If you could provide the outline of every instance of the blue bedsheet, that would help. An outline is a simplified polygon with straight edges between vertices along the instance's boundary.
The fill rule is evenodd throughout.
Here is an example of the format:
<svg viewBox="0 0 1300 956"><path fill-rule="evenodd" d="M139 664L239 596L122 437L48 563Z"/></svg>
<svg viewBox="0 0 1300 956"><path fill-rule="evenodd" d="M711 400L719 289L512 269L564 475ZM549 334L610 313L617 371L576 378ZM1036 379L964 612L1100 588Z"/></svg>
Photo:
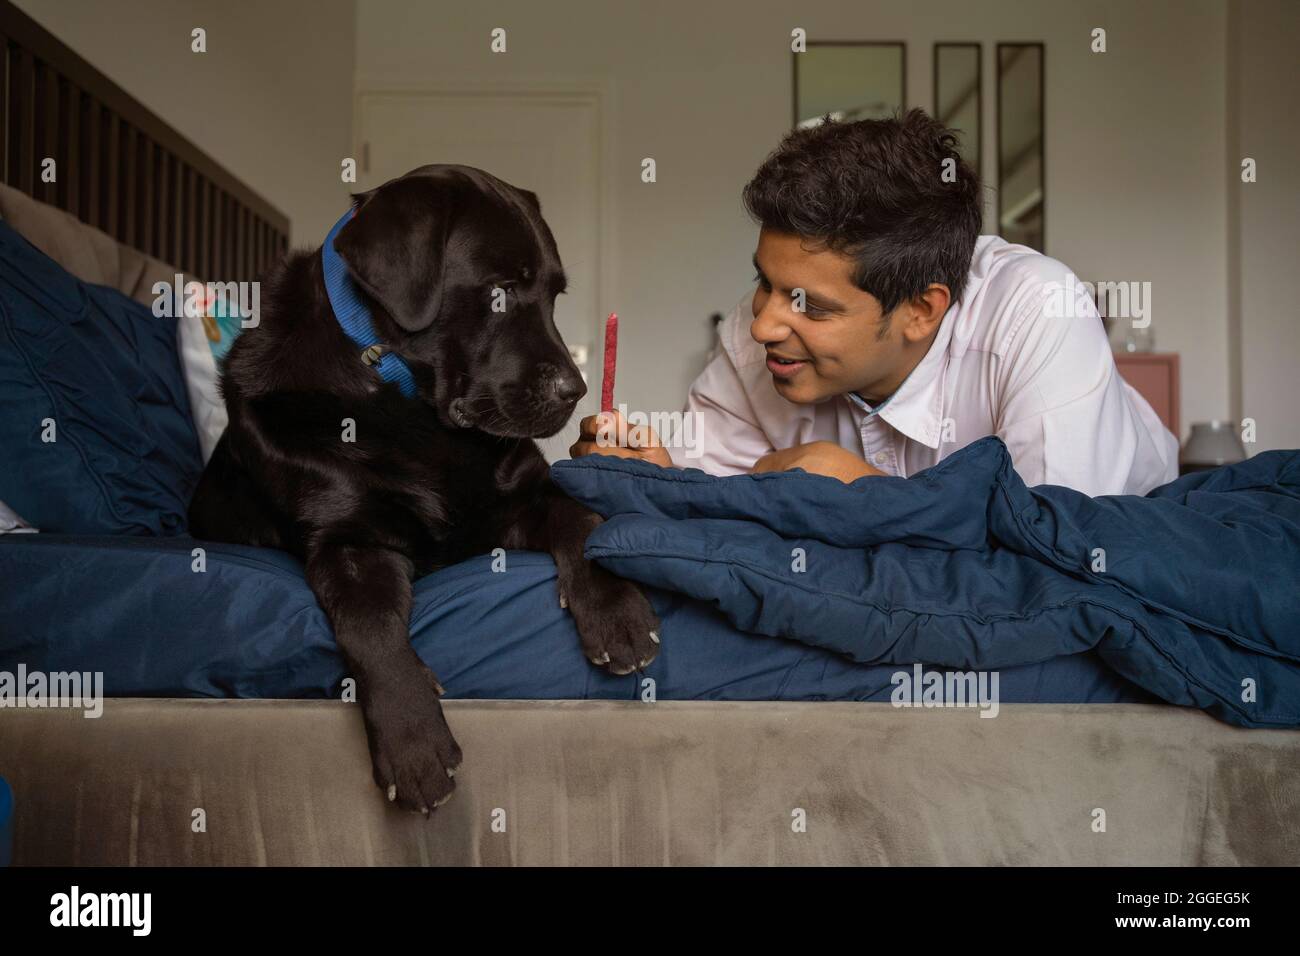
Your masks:
<svg viewBox="0 0 1300 956"><path fill-rule="evenodd" d="M551 471L563 489L610 519L588 539L587 554L623 576L709 601L744 632L791 637L872 664L924 661L957 668L1006 668L1094 649L1111 668L1166 701L1203 708L1223 720L1245 726L1300 726L1300 452L1266 452L1237 465L1182 478L1145 496L1088 497L1064 487L1023 485L1001 440L986 437L912 478L871 477L849 484L800 472L723 478L599 456L556 464Z"/></svg>
<svg viewBox="0 0 1300 956"><path fill-rule="evenodd" d="M0 670L101 671L110 696L337 697L345 671L328 625L293 558L280 552L174 538L86 537L28 535L0 537ZM663 591L650 592L664 623L662 652L643 675L611 676L584 660L570 616L557 606L554 564L543 554L509 552L504 573L493 573L489 557L472 560L417 580L412 619L413 644L453 697L524 699L636 699L644 695L650 677L656 699L769 700L887 700L903 686L890 679L913 668L855 663L838 653L785 639L744 635L704 603ZM1088 702L1145 701L1153 699L1106 667L1091 653L1002 670L999 676L999 701ZM195 572L191 550L205 547L206 571Z"/></svg>

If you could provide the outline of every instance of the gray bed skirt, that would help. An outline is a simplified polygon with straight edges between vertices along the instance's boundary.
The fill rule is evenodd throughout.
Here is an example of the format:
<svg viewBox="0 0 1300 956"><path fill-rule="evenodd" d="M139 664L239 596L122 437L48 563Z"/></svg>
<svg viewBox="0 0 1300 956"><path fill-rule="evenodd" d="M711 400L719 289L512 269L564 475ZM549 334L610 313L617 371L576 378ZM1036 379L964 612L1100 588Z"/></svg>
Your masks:
<svg viewBox="0 0 1300 956"><path fill-rule="evenodd" d="M15 791L15 864L37 865L539 865L1002 864L1163 865L1300 864L1300 731L1241 730L1194 711L1154 705L1004 705L993 720L973 710L909 710L873 703L789 703L448 701L448 718L466 755L453 798L427 820L390 808L372 782L360 712L342 701L108 700L99 720L71 710L0 710L0 771Z"/></svg>

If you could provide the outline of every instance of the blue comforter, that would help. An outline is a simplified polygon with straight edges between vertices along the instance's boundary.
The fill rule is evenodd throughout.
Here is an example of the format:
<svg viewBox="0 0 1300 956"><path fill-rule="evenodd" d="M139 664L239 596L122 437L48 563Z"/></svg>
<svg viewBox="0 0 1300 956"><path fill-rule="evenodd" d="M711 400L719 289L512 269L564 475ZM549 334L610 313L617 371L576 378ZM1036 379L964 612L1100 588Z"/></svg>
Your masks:
<svg viewBox="0 0 1300 956"><path fill-rule="evenodd" d="M1025 487L998 438L978 441L912 478L871 477L849 484L800 472L723 478L599 456L555 464L552 474L563 489L610 519L588 539L587 555L625 577L708 601L745 633L787 637L874 665L927 661L941 666L985 670L1025 665L1092 649L1117 673L1168 702L1199 707L1230 723L1251 727L1300 725L1300 452L1267 452L1237 465L1184 477L1147 495L1091 498L1063 487Z"/></svg>
<svg viewBox="0 0 1300 956"><path fill-rule="evenodd" d="M256 697L263 698L337 697L347 673L330 628L295 559L281 552L170 537L38 535L0 535L0 672L99 671L108 696ZM570 614L558 606L555 566L548 556L528 552L507 552L505 571L493 572L491 557L476 558L422 578L415 583L411 642L453 697L515 699L622 699L791 700L891 700L903 685L947 678L931 667L917 681L913 667L863 665L831 651L784 639L748 635L735 629L715 609L680 595L652 589L651 597L663 621L664 647L645 673L613 677L584 658ZM1100 703L1152 700L1150 696L1106 667L1091 652L1002 671L998 691L999 702ZM203 564L196 564L196 547L203 548Z"/></svg>

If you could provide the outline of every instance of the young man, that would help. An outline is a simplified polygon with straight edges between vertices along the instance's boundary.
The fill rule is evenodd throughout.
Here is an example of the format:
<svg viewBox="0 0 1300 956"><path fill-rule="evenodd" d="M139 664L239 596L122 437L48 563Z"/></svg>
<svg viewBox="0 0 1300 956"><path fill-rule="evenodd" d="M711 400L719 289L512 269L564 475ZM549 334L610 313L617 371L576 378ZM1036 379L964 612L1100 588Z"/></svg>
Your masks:
<svg viewBox="0 0 1300 956"><path fill-rule="evenodd" d="M762 226L754 258L757 288L720 326L720 350L690 389L686 411L697 415L698 455L663 448L649 429L634 429L620 445L607 416L587 417L571 454L605 453L728 474L799 468L849 481L872 475L910 476L985 435L1001 437L1025 483L1066 485L1091 495L1143 493L1176 477L1178 444L1142 397L1119 377L1096 306L1085 296L1074 298L1078 283L1064 264L1026 248L981 235L980 183L956 152L954 135L917 109L898 120L821 124L789 133L744 189L745 205Z"/></svg>

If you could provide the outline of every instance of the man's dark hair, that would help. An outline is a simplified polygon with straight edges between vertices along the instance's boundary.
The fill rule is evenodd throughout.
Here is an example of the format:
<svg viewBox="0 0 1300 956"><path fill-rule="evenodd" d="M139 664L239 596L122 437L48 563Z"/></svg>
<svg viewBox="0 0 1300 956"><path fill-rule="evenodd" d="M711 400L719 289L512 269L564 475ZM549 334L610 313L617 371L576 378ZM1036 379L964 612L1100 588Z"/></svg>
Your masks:
<svg viewBox="0 0 1300 956"><path fill-rule="evenodd" d="M853 283L879 300L886 316L899 304L920 295L932 283L946 284L954 301L961 299L982 221L980 188L977 176L958 154L956 134L916 108L899 118L841 123L828 118L816 126L791 131L767 158L744 190L744 202L750 214L764 226L801 237L856 259ZM945 182L945 167L953 170L955 181Z"/></svg>

